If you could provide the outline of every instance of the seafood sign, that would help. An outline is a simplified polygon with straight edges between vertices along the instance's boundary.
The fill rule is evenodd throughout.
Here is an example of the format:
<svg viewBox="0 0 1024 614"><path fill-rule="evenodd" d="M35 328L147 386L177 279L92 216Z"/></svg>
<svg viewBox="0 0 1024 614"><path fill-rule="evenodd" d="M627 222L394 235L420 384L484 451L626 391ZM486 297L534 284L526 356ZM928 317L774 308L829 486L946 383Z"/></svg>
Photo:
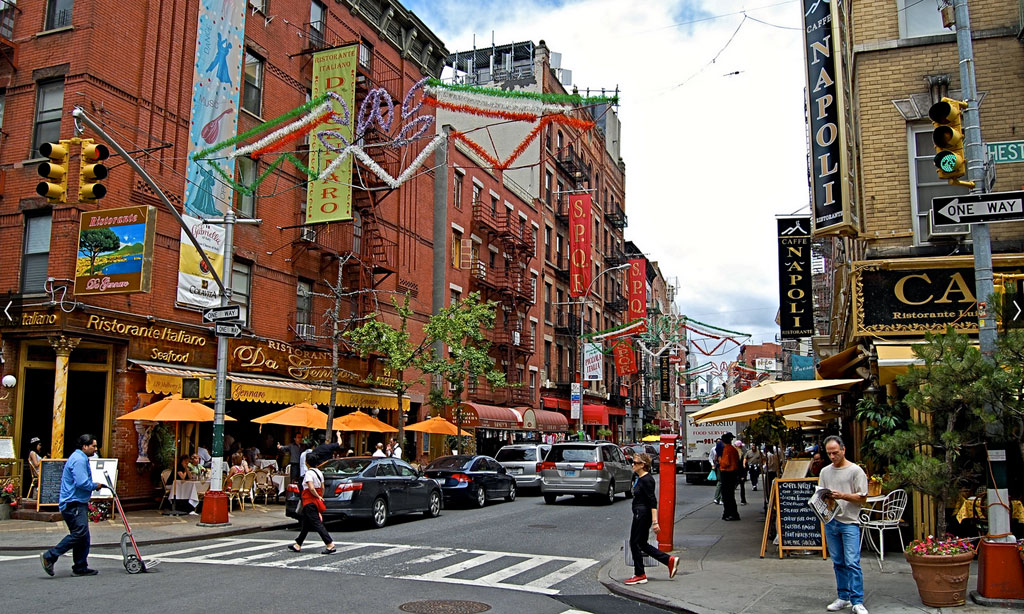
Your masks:
<svg viewBox="0 0 1024 614"><path fill-rule="evenodd" d="M81 213L75 280L75 294L79 296L105 294L146 292L150 290L156 222L156 208L148 206L132 207L85 212Z"/></svg>

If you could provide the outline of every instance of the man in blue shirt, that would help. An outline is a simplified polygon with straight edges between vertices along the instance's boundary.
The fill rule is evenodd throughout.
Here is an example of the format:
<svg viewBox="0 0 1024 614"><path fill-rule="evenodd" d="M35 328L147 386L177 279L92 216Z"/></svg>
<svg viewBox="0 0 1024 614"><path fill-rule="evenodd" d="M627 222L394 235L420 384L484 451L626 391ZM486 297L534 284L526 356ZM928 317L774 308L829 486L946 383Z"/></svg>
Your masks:
<svg viewBox="0 0 1024 614"><path fill-rule="evenodd" d="M69 550L73 550L73 559L72 574L76 576L88 576L97 575L97 571L89 568L87 559L90 547L88 504L93 491L100 489L102 484L92 481L89 457L95 453L98 447L96 439L91 434L83 434L78 440L79 449L72 453L63 470L59 499L59 509L70 533L56 546L40 554L41 563L45 572L50 576L54 575L53 567L58 558Z"/></svg>

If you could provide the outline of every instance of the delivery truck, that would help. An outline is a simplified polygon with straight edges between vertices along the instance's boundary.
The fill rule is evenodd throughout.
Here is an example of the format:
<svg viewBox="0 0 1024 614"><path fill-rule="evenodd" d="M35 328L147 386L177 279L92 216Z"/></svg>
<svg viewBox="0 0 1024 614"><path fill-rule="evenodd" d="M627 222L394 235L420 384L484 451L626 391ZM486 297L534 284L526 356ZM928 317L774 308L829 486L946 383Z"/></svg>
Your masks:
<svg viewBox="0 0 1024 614"><path fill-rule="evenodd" d="M709 454L716 442L724 433L729 432L736 434L736 422L730 422L695 424L691 415L704 407L692 406L687 408L686 417L686 443L683 470L687 484L702 484L707 482L707 477L712 467L708 459Z"/></svg>

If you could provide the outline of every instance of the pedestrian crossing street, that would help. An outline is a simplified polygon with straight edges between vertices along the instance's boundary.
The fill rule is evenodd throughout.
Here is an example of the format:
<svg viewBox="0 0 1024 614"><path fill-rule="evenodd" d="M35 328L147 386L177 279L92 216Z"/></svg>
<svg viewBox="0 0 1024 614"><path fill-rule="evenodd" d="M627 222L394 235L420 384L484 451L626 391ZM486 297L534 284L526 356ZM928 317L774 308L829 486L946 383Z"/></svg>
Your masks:
<svg viewBox="0 0 1024 614"><path fill-rule="evenodd" d="M260 567L351 574L419 581L482 586L551 595L559 594L556 585L597 564L595 559L467 549L366 542L334 542L337 552L331 556L319 554L323 545L317 540L308 540L301 554L286 550L292 540L248 538L216 538L198 545L160 551L158 547L150 546L141 548L145 559L158 559L162 564L183 563ZM94 553L90 557L121 560L121 555ZM27 558L22 555L0 557L1 561Z"/></svg>

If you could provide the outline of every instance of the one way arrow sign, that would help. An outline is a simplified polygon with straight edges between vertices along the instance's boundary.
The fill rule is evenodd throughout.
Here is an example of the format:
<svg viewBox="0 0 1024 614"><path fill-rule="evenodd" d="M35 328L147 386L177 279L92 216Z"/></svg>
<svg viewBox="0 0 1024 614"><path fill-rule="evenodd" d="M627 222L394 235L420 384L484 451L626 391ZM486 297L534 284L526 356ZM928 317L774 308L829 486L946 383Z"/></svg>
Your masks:
<svg viewBox="0 0 1024 614"><path fill-rule="evenodd" d="M206 309L203 313L203 322L214 322L234 320L240 320L241 316L240 305L234 305L232 306L225 306Z"/></svg>
<svg viewBox="0 0 1024 614"><path fill-rule="evenodd" d="M1024 220L1024 191L1017 191L950 197L937 197L932 200L933 225L937 226L958 224L1006 222Z"/></svg>
<svg viewBox="0 0 1024 614"><path fill-rule="evenodd" d="M216 336L231 337L239 337L242 331L240 326L236 324L226 323L217 323L215 326L215 332Z"/></svg>

